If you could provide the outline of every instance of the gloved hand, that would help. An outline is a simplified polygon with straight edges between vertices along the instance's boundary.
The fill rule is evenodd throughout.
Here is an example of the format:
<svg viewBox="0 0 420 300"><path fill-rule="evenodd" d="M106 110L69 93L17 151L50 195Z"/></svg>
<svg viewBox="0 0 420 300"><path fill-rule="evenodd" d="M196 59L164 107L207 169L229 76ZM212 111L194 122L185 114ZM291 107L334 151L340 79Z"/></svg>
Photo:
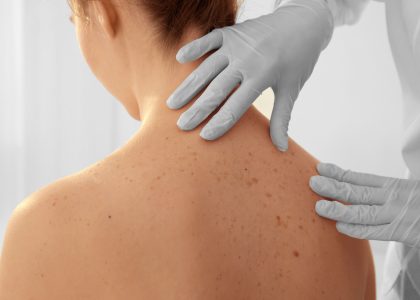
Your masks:
<svg viewBox="0 0 420 300"><path fill-rule="evenodd" d="M176 90L166 102L171 109L178 109L186 104L208 84L210 84L203 93L187 111L183 113L178 121L178 126L184 130L192 130L207 118L226 98L239 83L240 86L202 130L200 134L204 139L213 140L223 135L235 124L263 91L270 87L274 90L276 98L270 124L270 130L273 143L281 150L285 151L288 147L288 127L294 103L302 87L311 74L321 52L329 43L333 30L333 21L332 16L324 0L291 0L284 3L273 13L229 27L214 30L205 36L188 44L179 50L177 57L178 61L183 63L195 60L212 50L219 49L207 58Z"/></svg>
<svg viewBox="0 0 420 300"><path fill-rule="evenodd" d="M336 226L339 232L356 238L389 241L398 241L420 248L420 180L399 179L346 171L332 164L320 163L317 170L321 176L313 176L310 181L311 188L321 196L345 201L351 205L345 205L336 201L319 200L316 204L316 212L321 216L337 221Z"/></svg>

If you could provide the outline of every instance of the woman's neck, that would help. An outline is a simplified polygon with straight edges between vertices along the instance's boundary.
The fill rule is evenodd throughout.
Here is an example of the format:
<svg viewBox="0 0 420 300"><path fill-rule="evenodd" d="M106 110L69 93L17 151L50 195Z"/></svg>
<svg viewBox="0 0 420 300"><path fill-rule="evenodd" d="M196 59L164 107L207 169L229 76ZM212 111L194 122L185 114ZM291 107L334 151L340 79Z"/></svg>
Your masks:
<svg viewBox="0 0 420 300"><path fill-rule="evenodd" d="M183 81L201 64L205 57L191 63L183 64L179 64L175 59L175 55L170 55L164 60L150 54L151 60L148 62L141 61L137 63L132 61L135 70L139 70L134 74L133 81L134 86L133 89L142 122L142 126L133 138L141 140L143 144L150 144L160 139L160 140L174 136L178 139L191 138L200 143L205 143L199 135L200 130L205 126L206 122L204 122L194 130L188 134L181 131L177 126L177 121L182 112L186 111L200 95L200 93L185 106L178 110L172 110L167 107L166 102L168 98ZM247 133L258 130L261 136L261 128L267 131L267 139L269 139L267 120L254 108L252 107L238 123L229 135L229 139L234 139L236 137L243 139ZM174 56L173 60L168 61L168 57ZM243 131L245 134L238 134Z"/></svg>

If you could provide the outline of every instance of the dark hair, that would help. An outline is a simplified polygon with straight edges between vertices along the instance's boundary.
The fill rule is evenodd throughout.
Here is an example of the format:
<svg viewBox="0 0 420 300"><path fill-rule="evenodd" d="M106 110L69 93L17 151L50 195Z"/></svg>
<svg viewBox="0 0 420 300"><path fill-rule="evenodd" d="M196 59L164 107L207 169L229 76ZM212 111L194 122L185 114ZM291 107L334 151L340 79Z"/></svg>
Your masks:
<svg viewBox="0 0 420 300"><path fill-rule="evenodd" d="M119 0L129 2L135 4L139 7L143 7L150 15L155 24L161 39L165 45L172 46L178 42L187 28L192 25L195 26L205 34L216 28L228 26L234 24L238 5L236 0ZM93 0L68 0L74 10L74 4L79 4L82 8L84 3ZM98 1L105 1L103 0L95 0Z"/></svg>

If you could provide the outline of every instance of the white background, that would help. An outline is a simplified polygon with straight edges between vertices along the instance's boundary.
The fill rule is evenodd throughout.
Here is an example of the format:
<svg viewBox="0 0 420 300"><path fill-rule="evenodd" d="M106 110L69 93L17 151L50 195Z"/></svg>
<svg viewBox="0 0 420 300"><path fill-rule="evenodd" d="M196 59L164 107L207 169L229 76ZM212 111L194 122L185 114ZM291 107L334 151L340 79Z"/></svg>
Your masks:
<svg viewBox="0 0 420 300"><path fill-rule="evenodd" d="M6 1L0 0L0 236L1 240L9 216L16 204L32 192L56 179L76 171L100 159L122 144L139 125L128 116L120 105L106 92L89 71L79 52L72 27L68 20L69 12L65 0L54 0L32 1L20 0ZM380 3L371 3L357 25L336 30L330 45L322 55L313 75L302 92L293 114L290 135L307 150L320 160L334 162L346 168L396 177L404 177L404 167L400 153L402 130L402 112L399 82L393 63L387 39L384 8ZM376 242L374 246L378 283L381 278L384 243ZM271 112L272 94L267 92L257 101L257 107L269 116ZM255 2L250 6L249 16L260 14L267 9L267 2Z"/></svg>

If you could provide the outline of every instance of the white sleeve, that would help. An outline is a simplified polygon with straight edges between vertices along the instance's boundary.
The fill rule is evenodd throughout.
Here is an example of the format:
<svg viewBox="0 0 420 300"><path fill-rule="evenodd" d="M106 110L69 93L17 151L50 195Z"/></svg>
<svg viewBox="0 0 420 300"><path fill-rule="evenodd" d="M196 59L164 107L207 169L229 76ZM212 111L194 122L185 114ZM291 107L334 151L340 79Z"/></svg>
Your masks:
<svg viewBox="0 0 420 300"><path fill-rule="evenodd" d="M337 26L346 25L350 25L356 23L359 19L362 12L370 0L307 0L310 1L318 1L322 2L327 3L330 9L334 19L334 25ZM294 1L292 0L274 0L274 10L281 4L288 1ZM394 1L400 1L396 0Z"/></svg>
<svg viewBox="0 0 420 300"><path fill-rule="evenodd" d="M335 26L346 25L350 25L356 23L359 19L361 15L369 0L326 0L334 18Z"/></svg>

